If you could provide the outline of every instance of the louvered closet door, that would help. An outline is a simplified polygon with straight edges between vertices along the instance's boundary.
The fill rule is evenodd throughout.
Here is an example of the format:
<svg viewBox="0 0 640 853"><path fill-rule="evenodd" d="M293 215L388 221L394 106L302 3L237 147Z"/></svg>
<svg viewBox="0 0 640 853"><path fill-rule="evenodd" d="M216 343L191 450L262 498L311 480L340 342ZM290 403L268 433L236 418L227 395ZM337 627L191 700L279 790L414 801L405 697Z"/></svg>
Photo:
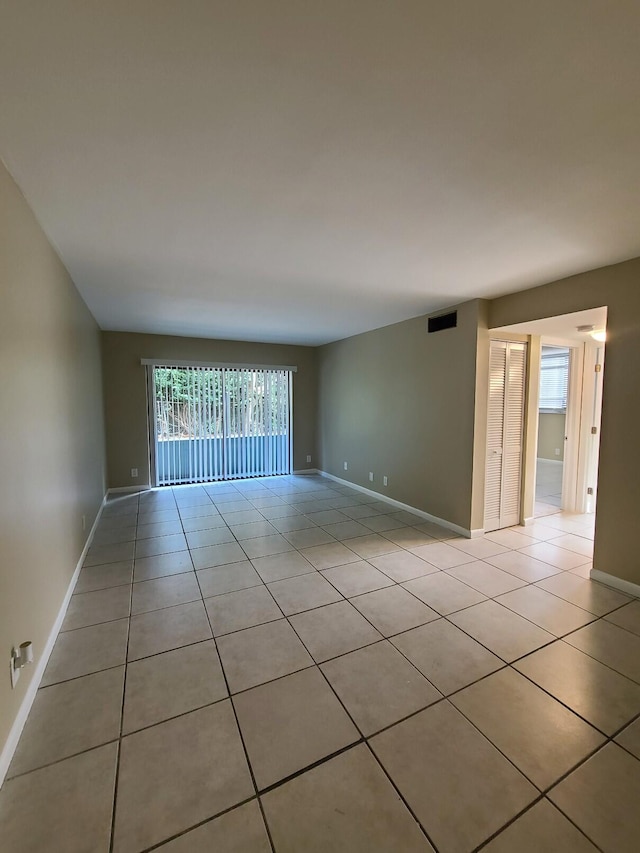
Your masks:
<svg viewBox="0 0 640 853"><path fill-rule="evenodd" d="M485 532L518 524L520 520L520 510L522 475L526 364L527 344L492 340L490 347L490 364L487 449L485 490Z"/></svg>

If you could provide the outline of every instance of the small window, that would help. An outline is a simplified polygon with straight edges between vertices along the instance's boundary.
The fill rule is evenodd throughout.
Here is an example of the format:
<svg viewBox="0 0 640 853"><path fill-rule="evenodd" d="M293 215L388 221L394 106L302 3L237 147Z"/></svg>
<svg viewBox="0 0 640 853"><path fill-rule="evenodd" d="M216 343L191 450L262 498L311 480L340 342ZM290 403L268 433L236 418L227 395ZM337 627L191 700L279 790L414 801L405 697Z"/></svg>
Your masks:
<svg viewBox="0 0 640 853"><path fill-rule="evenodd" d="M568 394L569 377L570 349L566 347L556 347L542 346L539 411L545 413L566 413Z"/></svg>

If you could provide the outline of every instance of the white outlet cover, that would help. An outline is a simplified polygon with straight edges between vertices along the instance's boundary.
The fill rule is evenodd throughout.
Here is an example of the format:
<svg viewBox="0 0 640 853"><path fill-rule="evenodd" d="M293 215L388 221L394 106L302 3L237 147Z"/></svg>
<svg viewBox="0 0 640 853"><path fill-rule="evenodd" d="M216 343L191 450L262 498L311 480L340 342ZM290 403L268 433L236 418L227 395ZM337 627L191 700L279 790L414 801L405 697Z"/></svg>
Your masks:
<svg viewBox="0 0 640 853"><path fill-rule="evenodd" d="M348 463L345 461L343 464L344 469L345 471L348 470Z"/></svg>
<svg viewBox="0 0 640 853"><path fill-rule="evenodd" d="M383 478L383 485L386 486L388 485L388 478L389 477L385 476Z"/></svg>
<svg viewBox="0 0 640 853"><path fill-rule="evenodd" d="M131 471L131 477L133 478L137 478L138 476L138 468L132 468Z"/></svg>
<svg viewBox="0 0 640 853"><path fill-rule="evenodd" d="M374 474L373 472L369 472L369 481L372 482L374 481Z"/></svg>
<svg viewBox="0 0 640 853"><path fill-rule="evenodd" d="M310 463L312 458L311 455L307 455L306 459L307 463Z"/></svg>

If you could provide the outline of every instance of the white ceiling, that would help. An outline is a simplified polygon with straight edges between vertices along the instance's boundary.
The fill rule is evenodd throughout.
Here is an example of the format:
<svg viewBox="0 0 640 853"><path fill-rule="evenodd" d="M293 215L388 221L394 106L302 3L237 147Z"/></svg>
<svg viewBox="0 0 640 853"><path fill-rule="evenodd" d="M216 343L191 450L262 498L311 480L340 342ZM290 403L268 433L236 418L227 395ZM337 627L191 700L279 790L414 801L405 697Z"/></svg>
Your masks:
<svg viewBox="0 0 640 853"><path fill-rule="evenodd" d="M640 255L640 4L635 0L535 0L450 0L315 0L171 0L36 0L20 3L0 1L0 152L102 328L318 344L430 311L476 296L493 296Z"/></svg>
<svg viewBox="0 0 640 853"><path fill-rule="evenodd" d="M605 331L607 323L607 307L593 309L503 327L491 331L503 331L522 334L537 335L556 340L571 341L590 341L590 336L588 332L578 331L579 326L593 326L593 331Z"/></svg>

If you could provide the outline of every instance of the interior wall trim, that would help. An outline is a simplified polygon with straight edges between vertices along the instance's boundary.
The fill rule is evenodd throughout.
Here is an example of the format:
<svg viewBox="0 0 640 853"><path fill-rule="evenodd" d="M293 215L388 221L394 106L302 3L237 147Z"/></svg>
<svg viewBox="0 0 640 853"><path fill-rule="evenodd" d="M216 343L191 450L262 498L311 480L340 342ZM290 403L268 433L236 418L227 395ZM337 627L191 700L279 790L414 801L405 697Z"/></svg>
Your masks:
<svg viewBox="0 0 640 853"><path fill-rule="evenodd" d="M8 736L0 755L0 788L4 781L27 719L34 701L56 640L61 627L72 595L87 553L92 541L107 500L108 492L105 494L76 566L57 616L51 629L47 641L35 667L32 677Z"/></svg>
<svg viewBox="0 0 640 853"><path fill-rule="evenodd" d="M593 580L608 586L633 597L640 598L640 585L634 583L599 570L593 569L590 572L590 578Z"/></svg>
<svg viewBox="0 0 640 853"><path fill-rule="evenodd" d="M438 517L407 504L401 502L385 495L336 476L321 470L317 470L320 475L365 494L369 495L387 503L396 508L410 512L422 518L451 530L467 538L476 538L482 535L484 531L480 529L469 530L447 520Z"/></svg>

